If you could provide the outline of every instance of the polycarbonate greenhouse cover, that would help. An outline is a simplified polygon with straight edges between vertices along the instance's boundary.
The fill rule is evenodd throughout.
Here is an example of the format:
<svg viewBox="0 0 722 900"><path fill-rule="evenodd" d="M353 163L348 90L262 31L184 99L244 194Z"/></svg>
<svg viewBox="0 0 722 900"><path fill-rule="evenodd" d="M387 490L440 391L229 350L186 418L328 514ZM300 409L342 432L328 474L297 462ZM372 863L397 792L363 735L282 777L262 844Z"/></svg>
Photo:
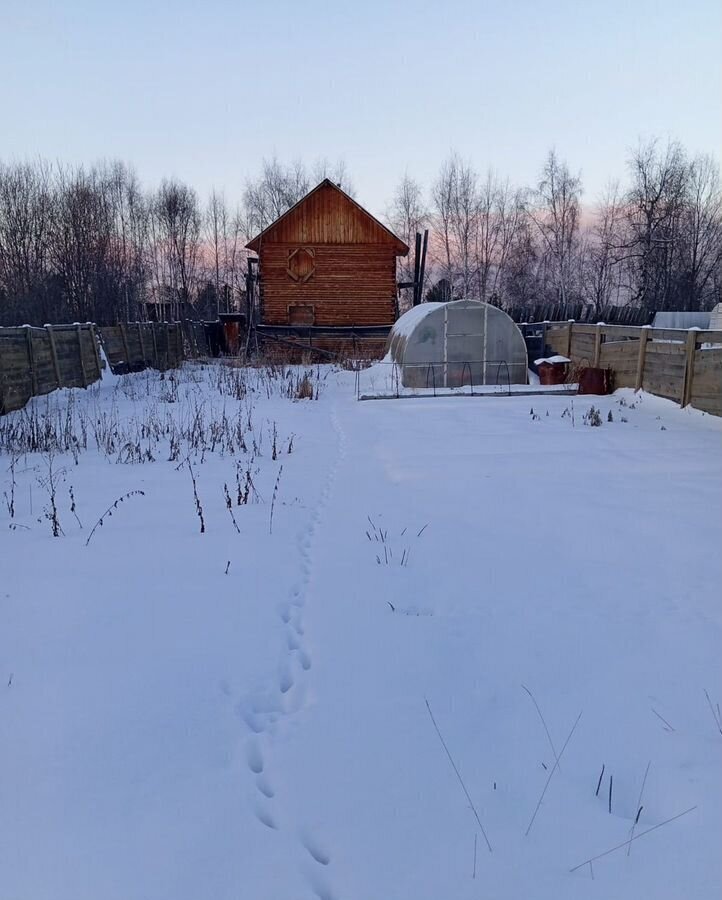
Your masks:
<svg viewBox="0 0 722 900"><path fill-rule="evenodd" d="M502 309L475 300L460 300L447 303L426 303L413 308L398 319L389 336L388 358L402 368L403 385L421 387L449 387L471 384L527 383L528 365L526 343L518 327Z"/></svg>

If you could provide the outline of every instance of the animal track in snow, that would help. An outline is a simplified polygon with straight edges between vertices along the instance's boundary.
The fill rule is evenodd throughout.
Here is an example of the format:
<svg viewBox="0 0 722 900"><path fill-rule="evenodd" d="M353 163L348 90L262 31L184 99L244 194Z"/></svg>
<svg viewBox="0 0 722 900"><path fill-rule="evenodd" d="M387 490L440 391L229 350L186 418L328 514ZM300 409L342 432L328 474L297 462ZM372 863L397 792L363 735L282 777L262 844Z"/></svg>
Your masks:
<svg viewBox="0 0 722 900"><path fill-rule="evenodd" d="M294 686L294 679L291 671L289 665L283 665L279 681L279 686L282 693L285 694Z"/></svg>
<svg viewBox="0 0 722 900"><path fill-rule="evenodd" d="M256 778L256 786L260 793L263 794L266 798L271 799L275 796L275 792L266 776L261 773Z"/></svg>
<svg viewBox="0 0 722 900"><path fill-rule="evenodd" d="M269 810L260 805L256 805L255 811L256 818L265 826L274 830L279 829L275 819Z"/></svg>
<svg viewBox="0 0 722 900"><path fill-rule="evenodd" d="M321 874L318 869L315 871L309 871L305 873L311 888L318 899L319 900L337 900L337 896L328 885L325 878Z"/></svg>
<svg viewBox="0 0 722 900"><path fill-rule="evenodd" d="M244 703L240 703L237 708L238 713L251 732L258 734L262 733L265 729L264 723L262 721L260 716L251 709L247 707Z"/></svg>
<svg viewBox="0 0 722 900"><path fill-rule="evenodd" d="M269 730L270 726L276 722L283 709L276 695L265 692L250 693L236 705L236 712L252 733L260 734Z"/></svg>
<svg viewBox="0 0 722 900"><path fill-rule="evenodd" d="M264 761L260 748L256 739L252 738L247 744L246 753L246 758L248 766L254 774L260 774L264 768Z"/></svg>
<svg viewBox="0 0 722 900"><path fill-rule="evenodd" d="M301 842L311 857L319 864L326 867L330 862L330 857L313 837L307 833L301 833L300 838Z"/></svg>
<svg viewBox="0 0 722 900"><path fill-rule="evenodd" d="M331 496L339 465L346 455L344 435L333 410L331 421L337 440L338 451L335 462L331 465L316 508L307 526L296 534L297 576L286 596L275 608L283 627L280 634L281 652L275 679L266 682L265 689L251 691L237 704L236 711L251 733L245 746L245 759L254 782L250 795L249 809L262 825L277 831L281 826L278 820L274 788L268 775L262 747L274 739L284 720L288 720L306 705L307 681L302 675L312 667L312 658L305 646L303 621L305 607L310 595L314 569L314 545L323 514ZM338 900L329 883L328 870L330 856L319 842L307 832L301 831L297 836L306 855L299 862L309 887L318 900Z"/></svg>
<svg viewBox="0 0 722 900"><path fill-rule="evenodd" d="M297 636L293 632L289 631L287 635L287 642L288 650L291 651L300 650L300 645Z"/></svg>

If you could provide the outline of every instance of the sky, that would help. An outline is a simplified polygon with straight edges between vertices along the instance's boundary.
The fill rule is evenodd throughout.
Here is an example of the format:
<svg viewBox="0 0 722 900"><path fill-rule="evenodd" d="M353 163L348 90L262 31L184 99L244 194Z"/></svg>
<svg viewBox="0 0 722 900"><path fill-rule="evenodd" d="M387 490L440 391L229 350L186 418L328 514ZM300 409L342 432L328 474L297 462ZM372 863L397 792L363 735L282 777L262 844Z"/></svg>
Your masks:
<svg viewBox="0 0 722 900"><path fill-rule="evenodd" d="M623 177L630 148L652 136L678 139L692 152L719 154L722 145L722 4L717 0L493 0L397 3L382 0L275 2L160 0L0 0L0 160L42 157L74 163L120 158L134 165L145 185L156 185L163 176L178 176L205 195L215 186L233 202L240 199L246 179L259 171L262 158L345 160L360 203L381 215L405 171L428 187L452 149L484 173L490 166L516 184L532 184L550 147L582 174L587 204L595 201L611 178Z"/></svg>

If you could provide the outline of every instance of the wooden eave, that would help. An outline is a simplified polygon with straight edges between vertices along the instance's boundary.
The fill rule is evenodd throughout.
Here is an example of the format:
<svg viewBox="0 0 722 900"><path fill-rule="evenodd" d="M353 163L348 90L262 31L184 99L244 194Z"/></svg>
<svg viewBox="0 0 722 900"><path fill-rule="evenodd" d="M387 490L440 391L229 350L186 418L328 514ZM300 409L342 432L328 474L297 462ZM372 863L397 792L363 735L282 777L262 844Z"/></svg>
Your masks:
<svg viewBox="0 0 722 900"><path fill-rule="evenodd" d="M254 238L246 244L246 248L258 253L262 245L264 238L269 238L274 230L279 224L296 211L312 196L322 188L329 187L340 194L349 203L381 229L388 237L388 243L393 245L396 256L406 256L410 248L402 241L386 226L364 208L332 181L326 178L310 191L288 210Z"/></svg>

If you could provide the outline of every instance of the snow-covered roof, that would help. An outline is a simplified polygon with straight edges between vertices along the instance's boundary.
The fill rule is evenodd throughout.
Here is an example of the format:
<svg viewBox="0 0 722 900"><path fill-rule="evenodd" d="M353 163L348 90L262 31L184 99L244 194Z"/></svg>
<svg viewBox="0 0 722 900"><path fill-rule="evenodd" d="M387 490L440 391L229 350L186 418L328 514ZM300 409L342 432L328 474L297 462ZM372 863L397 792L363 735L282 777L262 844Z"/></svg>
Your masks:
<svg viewBox="0 0 722 900"><path fill-rule="evenodd" d="M555 364L570 363L571 361L570 359L564 356L560 355L556 355L548 357L537 359L533 363L538 366L545 363L550 364Z"/></svg>
<svg viewBox="0 0 722 900"><path fill-rule="evenodd" d="M419 322L433 311L446 305L441 302L425 302L411 308L405 313L394 323L393 330L394 334L403 337L408 337Z"/></svg>

